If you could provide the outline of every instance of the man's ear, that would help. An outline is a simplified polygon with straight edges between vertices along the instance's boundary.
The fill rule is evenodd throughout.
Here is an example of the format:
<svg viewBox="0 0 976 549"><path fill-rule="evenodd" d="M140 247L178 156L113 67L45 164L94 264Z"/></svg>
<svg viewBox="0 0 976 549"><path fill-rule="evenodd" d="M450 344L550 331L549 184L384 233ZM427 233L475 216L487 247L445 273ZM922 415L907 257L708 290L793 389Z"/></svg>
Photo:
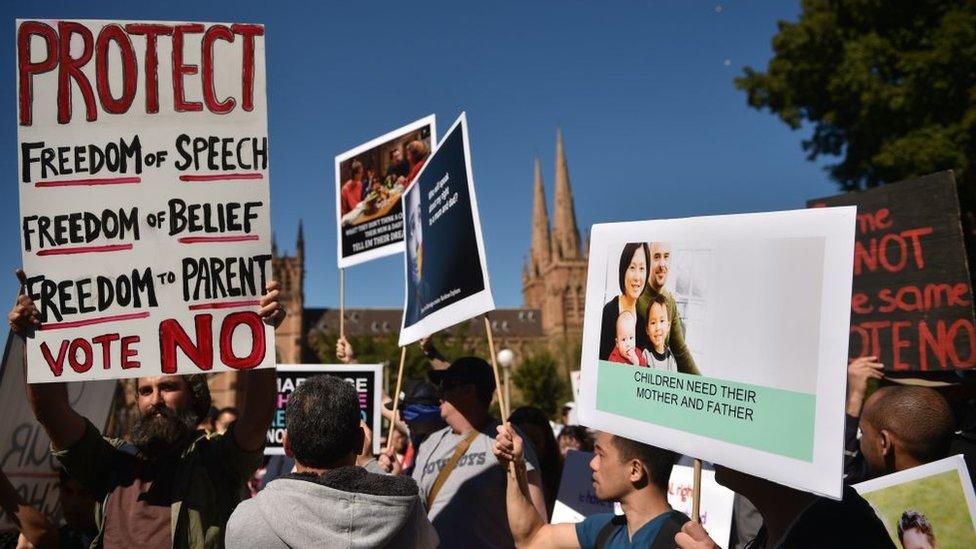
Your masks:
<svg viewBox="0 0 976 549"><path fill-rule="evenodd" d="M631 459L628 463L628 477L631 483L636 484L640 483L645 476L645 468L639 459Z"/></svg>
<svg viewBox="0 0 976 549"><path fill-rule="evenodd" d="M283 438L282 442L284 450L286 456L290 458L294 458L292 450L290 446L290 440L288 436L287 429L283 434Z"/></svg>
<svg viewBox="0 0 976 549"><path fill-rule="evenodd" d="M894 453L894 439L891 432L886 429L881 429L877 437L879 448L879 453L884 457L892 456Z"/></svg>

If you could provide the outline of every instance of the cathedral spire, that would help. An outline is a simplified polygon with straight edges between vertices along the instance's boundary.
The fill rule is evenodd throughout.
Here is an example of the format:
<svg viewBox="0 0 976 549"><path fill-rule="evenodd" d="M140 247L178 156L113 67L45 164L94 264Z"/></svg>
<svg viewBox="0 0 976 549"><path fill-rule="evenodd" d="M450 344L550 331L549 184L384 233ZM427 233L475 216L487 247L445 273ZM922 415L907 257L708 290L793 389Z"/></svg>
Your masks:
<svg viewBox="0 0 976 549"><path fill-rule="evenodd" d="M574 259L579 258L580 254L579 234L576 222L573 200L563 142L561 130L557 127L557 135L555 169L554 222L552 234L553 250L558 259Z"/></svg>
<svg viewBox="0 0 976 549"><path fill-rule="evenodd" d="M537 157L535 161L534 184L534 200L532 226L531 255L531 275L536 276L541 273L545 266L551 262L551 240L548 213L540 163Z"/></svg>
<svg viewBox="0 0 976 549"><path fill-rule="evenodd" d="M303 223L301 219L299 221L298 232L296 242L296 257L304 257L304 244Z"/></svg>

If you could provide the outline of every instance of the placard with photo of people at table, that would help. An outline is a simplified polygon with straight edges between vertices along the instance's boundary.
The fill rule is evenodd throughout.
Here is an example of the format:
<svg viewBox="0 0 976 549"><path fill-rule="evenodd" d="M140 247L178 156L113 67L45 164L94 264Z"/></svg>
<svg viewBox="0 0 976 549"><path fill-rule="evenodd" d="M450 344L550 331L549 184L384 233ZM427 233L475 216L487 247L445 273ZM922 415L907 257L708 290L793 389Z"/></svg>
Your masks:
<svg viewBox="0 0 976 549"><path fill-rule="evenodd" d="M436 120L433 114L356 147L335 157L335 186L337 229L337 258L339 269L404 251L401 196L410 186L425 164L436 144Z"/></svg>

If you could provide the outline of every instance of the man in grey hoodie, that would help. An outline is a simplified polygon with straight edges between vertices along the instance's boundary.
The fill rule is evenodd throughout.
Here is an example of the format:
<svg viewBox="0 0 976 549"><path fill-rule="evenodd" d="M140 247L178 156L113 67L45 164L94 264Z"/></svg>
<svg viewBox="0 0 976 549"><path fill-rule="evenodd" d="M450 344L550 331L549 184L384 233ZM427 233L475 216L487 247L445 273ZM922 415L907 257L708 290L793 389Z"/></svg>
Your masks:
<svg viewBox="0 0 976 549"><path fill-rule="evenodd" d="M231 547L291 548L434 547L438 544L438 537L427 517L414 480L406 476L388 476L371 473L355 465L366 435L360 425L360 412L357 394L350 385L337 377L321 375L309 378L291 394L286 412L287 432L283 441L286 454L296 460L296 473L275 479L254 498L241 503L230 517L226 532L226 546Z"/></svg>

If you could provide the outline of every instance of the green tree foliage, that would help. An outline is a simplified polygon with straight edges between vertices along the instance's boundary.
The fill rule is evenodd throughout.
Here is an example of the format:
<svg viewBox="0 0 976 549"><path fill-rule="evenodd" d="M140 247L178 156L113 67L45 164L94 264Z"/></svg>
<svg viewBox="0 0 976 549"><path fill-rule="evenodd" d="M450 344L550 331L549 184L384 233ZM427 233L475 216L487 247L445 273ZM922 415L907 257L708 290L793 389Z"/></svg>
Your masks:
<svg viewBox="0 0 976 549"><path fill-rule="evenodd" d="M570 399L569 381L557 366L556 360L547 350L536 350L513 369L512 380L519 391L521 396L521 404L536 407L542 410L552 418L555 418L557 411L561 410L561 405Z"/></svg>
<svg viewBox="0 0 976 549"><path fill-rule="evenodd" d="M971 0L803 0L798 22L779 22L779 32L773 39L774 55L764 73L747 67L734 84L747 93L750 107L768 109L795 130L811 122L814 134L802 144L811 161L823 155L842 157L842 161L827 168L842 190L856 190L951 168L969 189L976 180L976 169L971 169L976 159L976 3Z"/></svg>
<svg viewBox="0 0 976 549"><path fill-rule="evenodd" d="M348 336L348 340L353 347L358 363L380 364L387 364L386 373L391 384L395 383L400 354L397 334L379 336ZM487 344L482 338L472 338L467 335L470 330L470 322L455 326L450 332L439 333L435 338L437 349L448 361L467 355L474 355L488 359ZM335 352L338 333L315 331L310 336L310 345L321 363L337 363ZM408 346L404 369L404 378L424 378L430 364L418 344Z"/></svg>

